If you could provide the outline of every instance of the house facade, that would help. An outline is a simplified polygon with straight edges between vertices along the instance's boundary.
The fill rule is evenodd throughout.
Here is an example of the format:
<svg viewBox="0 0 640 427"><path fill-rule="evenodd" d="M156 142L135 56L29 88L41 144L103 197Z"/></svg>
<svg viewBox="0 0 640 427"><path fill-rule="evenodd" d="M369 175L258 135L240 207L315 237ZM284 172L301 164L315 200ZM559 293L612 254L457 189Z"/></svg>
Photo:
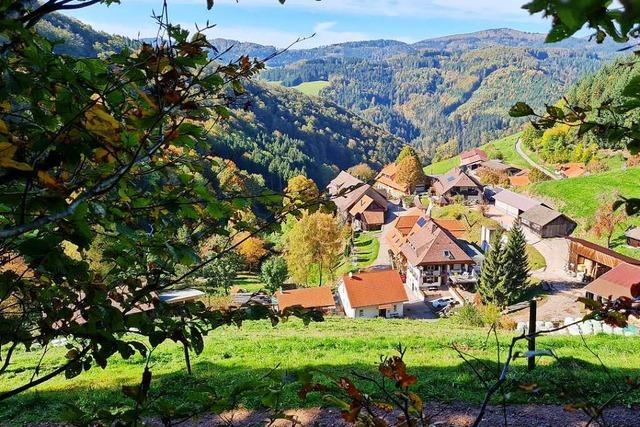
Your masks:
<svg viewBox="0 0 640 427"><path fill-rule="evenodd" d="M438 176L432 186L432 193L436 198L436 202L440 204L450 204L458 198L461 198L463 202L471 204L483 202L483 187L477 179L469 174L466 170L459 168L454 168L445 174Z"/></svg>
<svg viewBox="0 0 640 427"><path fill-rule="evenodd" d="M406 264L406 281L407 287L414 297L421 298L423 289L442 286L448 283L451 276L470 277L478 275L475 268L476 263L471 255L466 251L464 246L448 231L429 218L424 216L419 218L400 250Z"/></svg>
<svg viewBox="0 0 640 427"><path fill-rule="evenodd" d="M567 237L570 243L569 248L569 262L568 269L583 278L583 281L589 282L599 277L623 263L640 266L640 260L635 259L624 255L605 247L583 239L572 237Z"/></svg>
<svg viewBox="0 0 640 427"><path fill-rule="evenodd" d="M338 217L343 223L351 224L356 228L366 230L377 230L381 228L384 223L385 215L388 205L386 198L371 186L354 177L345 171L341 171L339 175L328 184L327 189L336 207Z"/></svg>
<svg viewBox="0 0 640 427"><path fill-rule="evenodd" d="M338 295L343 309L346 316L352 318L373 318L377 317L392 318L402 317L404 312L404 303L409 300L400 274L395 270L383 270L379 271L352 273L343 276L338 286Z"/></svg>

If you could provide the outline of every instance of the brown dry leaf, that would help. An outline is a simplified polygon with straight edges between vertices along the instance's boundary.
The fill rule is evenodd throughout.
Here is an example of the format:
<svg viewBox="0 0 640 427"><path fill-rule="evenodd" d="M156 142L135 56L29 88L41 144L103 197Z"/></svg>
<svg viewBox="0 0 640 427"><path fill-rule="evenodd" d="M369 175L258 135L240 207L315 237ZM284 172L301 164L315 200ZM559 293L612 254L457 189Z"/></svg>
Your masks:
<svg viewBox="0 0 640 427"><path fill-rule="evenodd" d="M26 163L15 161L13 158L16 152L18 147L8 142L0 142L0 167L11 169L15 169L25 171L30 171L32 170L31 166Z"/></svg>
<svg viewBox="0 0 640 427"><path fill-rule="evenodd" d="M61 190L62 188L55 178L48 174L46 171L41 170L37 172L38 180L39 180L41 184L50 189L55 190Z"/></svg>

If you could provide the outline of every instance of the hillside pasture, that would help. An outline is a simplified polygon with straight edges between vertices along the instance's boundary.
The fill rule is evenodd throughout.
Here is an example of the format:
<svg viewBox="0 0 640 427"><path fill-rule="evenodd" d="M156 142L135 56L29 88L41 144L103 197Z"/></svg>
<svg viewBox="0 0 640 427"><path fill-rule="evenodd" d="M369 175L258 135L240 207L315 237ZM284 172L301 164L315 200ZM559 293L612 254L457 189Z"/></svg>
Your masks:
<svg viewBox="0 0 640 427"><path fill-rule="evenodd" d="M321 90L329 85L329 81L320 80L314 81L304 82L298 85L290 87L307 95L314 96L318 96Z"/></svg>
<svg viewBox="0 0 640 427"><path fill-rule="evenodd" d="M619 170L586 176L554 181L548 181L532 184L529 189L534 195L551 202L557 209L578 222L579 228L575 234L587 237L591 240L597 241L601 244L605 243L605 239L598 239L589 232L590 225L599 206L608 199L618 193L622 196L629 197L640 197L640 187L638 183L640 179L640 168L632 168L625 170ZM631 256L640 257L640 251L626 246L624 240L624 232L628 227L640 225L640 217L634 217L626 220L618 229L614 235L613 240L614 249Z"/></svg>
<svg viewBox="0 0 640 427"><path fill-rule="evenodd" d="M267 322L245 322L242 327L223 327L206 336L204 351L198 356L192 355L193 376L186 373L182 347L173 343L162 344L151 356L152 375L151 394L179 403L188 402L190 395L184 391L203 384L213 386L222 395L248 381L265 381L264 376L278 365L278 376L299 371L323 370L332 375L353 378L353 373L376 375L380 355L394 355L396 344L401 343L407 348L406 360L409 372L419 377L415 390L427 401L480 403L484 395L484 387L452 347L455 343L495 373L497 344L493 338L487 339L487 329L458 327L446 319L434 323L421 321L380 319L358 320L333 317L306 327L296 319L273 327ZM551 348L562 359L540 358L536 369L531 374L526 371L526 358L517 359L510 374L516 381L507 383L508 403L565 403L560 396L568 382L578 396L587 395L596 402L602 402L611 395L616 384L624 387L625 376L634 377L640 368L640 338L598 335L585 337L588 349L580 337L562 336L543 337L537 340L538 348ZM113 357L106 369L93 368L70 381L60 376L32 390L0 404L0 424L61 423L69 401L87 411L123 405L127 401L121 391L122 386L138 384L145 363L138 355L126 360ZM21 351L17 353L0 390L7 390L29 379L33 373L27 368L37 361L39 353ZM297 395L299 386L294 383L285 386L281 404L286 408L322 406L322 395L313 392L304 402ZM50 350L43 362L43 374L63 361L66 349L59 347ZM513 333L499 331L498 336L502 358ZM250 394L239 402L247 408L260 408L260 398ZM624 395L623 403L639 404L638 392ZM537 383L538 393L528 393L517 385ZM381 397L369 385L358 383L375 397ZM601 358L608 370L603 369L591 350ZM525 351L527 342L522 342L515 349Z"/></svg>

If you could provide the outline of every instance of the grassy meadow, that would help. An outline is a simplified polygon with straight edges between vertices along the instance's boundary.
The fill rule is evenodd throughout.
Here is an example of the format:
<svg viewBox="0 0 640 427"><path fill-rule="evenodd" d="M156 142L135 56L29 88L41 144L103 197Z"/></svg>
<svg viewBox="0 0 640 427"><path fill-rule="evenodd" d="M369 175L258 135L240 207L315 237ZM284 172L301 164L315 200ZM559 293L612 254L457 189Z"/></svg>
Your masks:
<svg viewBox="0 0 640 427"><path fill-rule="evenodd" d="M483 395L483 387L451 347L455 343L490 367L495 365L497 346L493 339L486 341L487 331L483 328L462 328L445 319L435 323L411 320L353 320L334 317L305 327L300 321L292 320L275 328L265 322L246 322L241 328L224 327L206 337L204 353L192 357L193 376L186 374L181 347L170 343L163 344L152 354L151 367L153 374L152 395L161 394L170 400L183 401L191 384L213 384L223 393L248 380L256 380L278 365L282 374L299 370L320 369L335 375L352 377L351 372L374 374L380 355L392 355L399 341L408 349L406 360L410 372L418 376L416 390L426 400L480 402ZM601 335L585 337L590 349L600 356L610 371L613 379L599 366L597 358L586 348L580 337L561 336L547 337L538 340L538 348L551 348L558 356L571 358L560 362L541 358L535 371L526 373L526 360L517 360L512 373L522 383L536 383L541 391L530 395L513 384L510 402L558 402L558 395L566 381L575 381L575 391L588 393L595 399L602 400L611 393L612 384L622 381L625 375L637 375L640 364L640 338ZM120 390L122 386L139 382L144 363L139 357L123 360L115 357L106 369L94 368L71 380L59 377L15 398L0 404L0 423L17 424L60 421L67 401L88 410L123 404L125 400ZM28 380L33 373L28 369L37 359L40 354L19 352L0 386L0 390L6 390ZM301 401L296 394L298 385L286 385L282 403L289 408L321 405L321 395L311 395L307 401ZM64 347L51 350L44 360L44 373L63 359ZM500 332L499 339L502 352L511 338L512 333ZM248 398L241 403L248 408L259 407L259 402ZM624 397L627 403L640 403L640 396L636 394ZM522 343L517 349L525 350L526 343Z"/></svg>
<svg viewBox="0 0 640 427"><path fill-rule="evenodd" d="M290 87L307 95L318 96L321 90L329 85L328 81L321 80L315 81L304 82L298 85Z"/></svg>
<svg viewBox="0 0 640 427"><path fill-rule="evenodd" d="M640 168L632 168L625 170L619 170L593 175L555 181L548 181L532 184L528 190L534 195L550 201L561 211L579 223L579 228L576 235L585 236L592 240L599 240L589 232L590 224L599 206L617 193L627 197L640 197L640 187L638 183L640 179ZM623 234L627 227L640 225L640 218L634 217L626 220L615 233L613 239L614 249L631 256L640 257L640 250L630 248L625 245ZM600 239L599 243L606 243L606 239Z"/></svg>

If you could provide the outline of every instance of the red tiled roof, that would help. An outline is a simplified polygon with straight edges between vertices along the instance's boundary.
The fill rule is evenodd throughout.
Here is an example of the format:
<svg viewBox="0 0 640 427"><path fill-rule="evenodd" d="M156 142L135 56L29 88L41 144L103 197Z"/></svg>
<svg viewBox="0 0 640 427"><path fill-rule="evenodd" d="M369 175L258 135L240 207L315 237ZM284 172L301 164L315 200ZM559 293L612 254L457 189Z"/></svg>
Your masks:
<svg viewBox="0 0 640 427"><path fill-rule="evenodd" d="M384 271L361 272L343 276L344 287L351 307L355 308L359 307L376 306L404 302L409 301L400 274L394 270L382 270Z"/></svg>
<svg viewBox="0 0 640 427"><path fill-rule="evenodd" d="M461 263L466 264L473 263L472 259L466 252L457 242L455 237L449 232L427 217L422 217L416 223L406 242L401 248L402 253L410 264L415 266L419 265L436 264L448 264Z"/></svg>
<svg viewBox="0 0 640 427"><path fill-rule="evenodd" d="M460 221L455 219L435 219L434 217L433 221L439 226L450 232L454 237L459 238L463 237L466 232L466 228L464 224Z"/></svg>
<svg viewBox="0 0 640 427"><path fill-rule="evenodd" d="M584 290L605 298L610 298L615 299L622 297L634 298L640 296L640 266L623 263L615 267L596 279L585 287Z"/></svg>
<svg viewBox="0 0 640 427"><path fill-rule="evenodd" d="M361 213L365 223L372 225L379 225L384 224L384 211L378 210L367 210Z"/></svg>
<svg viewBox="0 0 640 427"><path fill-rule="evenodd" d="M585 165L582 163L577 163L567 163L560 166L559 170L564 176L569 178L573 177L577 177L583 175L586 171Z"/></svg>
<svg viewBox="0 0 640 427"><path fill-rule="evenodd" d="M513 176L509 177L510 185L514 187L519 187L529 185L531 182L529 176L529 172L528 170L524 170L520 172Z"/></svg>
<svg viewBox="0 0 640 427"><path fill-rule="evenodd" d="M473 149L469 150L460 153L461 166L464 166L482 162L489 160L487 154L482 150L478 148Z"/></svg>
<svg viewBox="0 0 640 427"><path fill-rule="evenodd" d="M274 294L278 303L278 308L282 311L289 307L296 306L301 306L304 308L328 308L335 307L335 303L331 287L313 287L309 288L302 288L290 290L279 291Z"/></svg>
<svg viewBox="0 0 640 427"><path fill-rule="evenodd" d="M393 253L397 255L400 251L401 245L405 243L407 235L410 233L419 217L423 214L422 210L414 207L400 214L390 225L385 232L384 236L389 244Z"/></svg>

